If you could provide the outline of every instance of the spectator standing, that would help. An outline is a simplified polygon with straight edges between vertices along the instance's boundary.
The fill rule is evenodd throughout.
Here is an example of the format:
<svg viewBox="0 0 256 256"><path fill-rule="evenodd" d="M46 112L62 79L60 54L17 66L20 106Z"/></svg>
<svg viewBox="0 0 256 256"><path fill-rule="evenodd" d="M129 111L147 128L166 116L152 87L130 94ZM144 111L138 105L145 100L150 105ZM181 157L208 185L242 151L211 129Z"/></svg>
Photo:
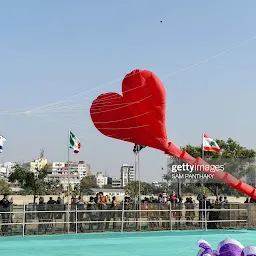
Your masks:
<svg viewBox="0 0 256 256"><path fill-rule="evenodd" d="M13 200L12 197L9 201L8 196L8 194L4 194L4 196L2 200L0 202L0 210L2 218L2 222L7 224L2 225L2 230L1 230L3 235L5 235L8 231L11 220L11 205L13 204Z"/></svg>

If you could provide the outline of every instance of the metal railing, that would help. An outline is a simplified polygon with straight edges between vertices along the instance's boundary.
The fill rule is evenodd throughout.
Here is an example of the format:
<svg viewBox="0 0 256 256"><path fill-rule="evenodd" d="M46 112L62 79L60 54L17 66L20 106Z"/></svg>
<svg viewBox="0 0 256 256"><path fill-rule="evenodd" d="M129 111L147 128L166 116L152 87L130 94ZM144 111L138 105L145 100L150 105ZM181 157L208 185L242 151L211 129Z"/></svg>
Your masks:
<svg viewBox="0 0 256 256"><path fill-rule="evenodd" d="M122 204L116 207L97 205L36 205L32 205L13 206L9 209L0 208L0 221L1 235L14 235L47 234L96 232L111 231L127 232L132 231L157 230L173 230L216 229L251 228L256 227L256 204L234 204L218 205L213 209L199 209L197 205L191 204L181 206L177 204L150 204L142 205L140 210L139 205L131 204Z"/></svg>

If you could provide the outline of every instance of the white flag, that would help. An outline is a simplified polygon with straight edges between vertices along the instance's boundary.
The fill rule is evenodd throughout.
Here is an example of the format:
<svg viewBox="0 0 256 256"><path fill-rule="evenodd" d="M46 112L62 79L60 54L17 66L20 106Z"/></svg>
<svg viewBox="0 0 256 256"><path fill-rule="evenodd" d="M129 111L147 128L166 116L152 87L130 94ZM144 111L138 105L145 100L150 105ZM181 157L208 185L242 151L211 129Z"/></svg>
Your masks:
<svg viewBox="0 0 256 256"><path fill-rule="evenodd" d="M203 134L203 150L205 151L220 152L221 152L221 150L217 143L216 142L216 141L211 138L206 134Z"/></svg>
<svg viewBox="0 0 256 256"><path fill-rule="evenodd" d="M4 152L3 151L3 145L6 140L3 136L0 135L0 153Z"/></svg>

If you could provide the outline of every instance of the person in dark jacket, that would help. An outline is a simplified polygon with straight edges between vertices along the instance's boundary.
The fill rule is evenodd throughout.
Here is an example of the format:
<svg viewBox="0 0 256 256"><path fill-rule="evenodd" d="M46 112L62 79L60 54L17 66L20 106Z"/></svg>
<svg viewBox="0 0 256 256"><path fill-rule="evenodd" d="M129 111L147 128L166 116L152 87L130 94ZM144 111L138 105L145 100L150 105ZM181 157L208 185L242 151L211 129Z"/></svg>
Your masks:
<svg viewBox="0 0 256 256"><path fill-rule="evenodd" d="M4 196L2 200L0 202L0 210L2 218L2 222L5 223L6 223L6 225L2 225L2 230L1 230L4 236L8 231L8 230L11 220L11 206L13 203L13 199L8 200L8 194L4 194Z"/></svg>
<svg viewBox="0 0 256 256"><path fill-rule="evenodd" d="M37 211L38 211L37 213L40 224L38 226L38 232L41 233L44 231L45 233L47 230L47 224L43 224L43 223L41 225L41 221L42 222L47 222L48 214L49 213L45 212L47 209L47 205L44 200L44 197L40 197L39 200L39 204L37 206Z"/></svg>
<svg viewBox="0 0 256 256"><path fill-rule="evenodd" d="M205 214L205 210L210 209L211 204L207 198L206 194L199 194L197 198L197 199L199 202L199 220L202 221L208 216L206 215Z"/></svg>

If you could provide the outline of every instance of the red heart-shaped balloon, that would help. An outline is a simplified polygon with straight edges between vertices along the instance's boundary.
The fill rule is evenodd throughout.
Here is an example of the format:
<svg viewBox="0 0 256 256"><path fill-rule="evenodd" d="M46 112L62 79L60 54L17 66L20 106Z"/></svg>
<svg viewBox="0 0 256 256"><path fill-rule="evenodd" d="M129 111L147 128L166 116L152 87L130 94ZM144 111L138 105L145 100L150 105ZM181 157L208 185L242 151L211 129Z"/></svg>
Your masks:
<svg viewBox="0 0 256 256"><path fill-rule="evenodd" d="M122 96L116 93L108 93L100 95L93 102L90 109L91 118L96 128L103 134L109 137L125 141L131 142L135 144L143 145L165 151L168 147L165 115L166 117L166 98L165 89L159 78L153 73L147 70L135 70L126 75L122 83Z"/></svg>
<svg viewBox="0 0 256 256"><path fill-rule="evenodd" d="M133 70L130 74L126 75L122 83L122 96L116 93L108 93L100 95L97 99L93 101L90 111L92 120L96 128L103 134L109 137L162 150L166 153L177 157L192 165L194 164L206 166L208 164L198 157L197 160L186 152L179 149L167 140L165 115L166 107L166 98L164 86L157 76L150 71L144 70ZM214 173L214 178L220 180L246 194L256 199L256 189L249 185L235 178L227 172L217 172ZM210 171L202 171L208 173Z"/></svg>

